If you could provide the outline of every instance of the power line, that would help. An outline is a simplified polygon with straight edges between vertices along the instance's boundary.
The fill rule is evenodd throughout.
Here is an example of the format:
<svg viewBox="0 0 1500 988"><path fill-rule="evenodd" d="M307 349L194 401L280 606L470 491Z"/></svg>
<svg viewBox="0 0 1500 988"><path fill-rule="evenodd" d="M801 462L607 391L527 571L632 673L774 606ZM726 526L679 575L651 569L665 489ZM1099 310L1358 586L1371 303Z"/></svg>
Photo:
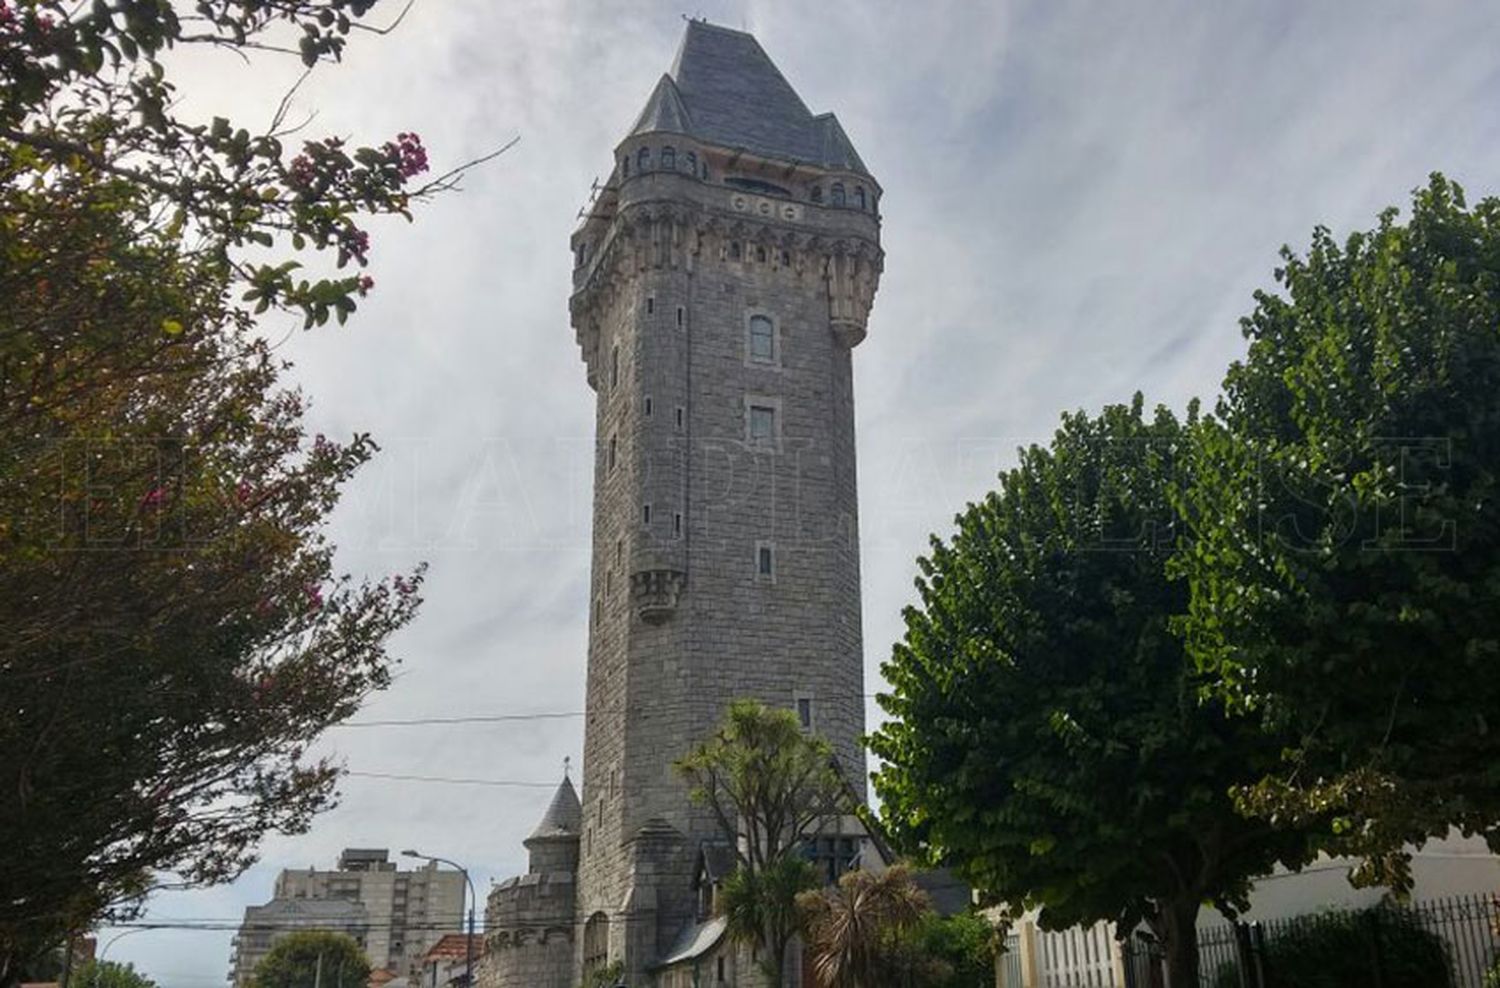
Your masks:
<svg viewBox="0 0 1500 988"><path fill-rule="evenodd" d="M557 781L547 782L512 780L459 778L435 777L431 776L355 771L345 771L344 775L358 777L397 781L502 787L552 789L558 786Z"/></svg>
<svg viewBox="0 0 1500 988"><path fill-rule="evenodd" d="M331 725L330 728L355 728L457 725L573 719L587 716L587 711L572 710L450 716L435 716L395 719L352 721ZM880 695L873 693L824 695L821 700L860 699L872 699ZM619 712L620 707L595 712L604 713Z"/></svg>

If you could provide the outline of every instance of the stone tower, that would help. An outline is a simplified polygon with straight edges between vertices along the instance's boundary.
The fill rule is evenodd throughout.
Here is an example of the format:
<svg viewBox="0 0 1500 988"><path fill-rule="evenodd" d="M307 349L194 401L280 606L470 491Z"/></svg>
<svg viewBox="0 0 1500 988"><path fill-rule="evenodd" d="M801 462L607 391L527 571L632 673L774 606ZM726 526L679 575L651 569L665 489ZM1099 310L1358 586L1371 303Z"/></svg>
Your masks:
<svg viewBox="0 0 1500 988"><path fill-rule="evenodd" d="M597 404L593 554L574 974L619 961L631 986L654 983L663 960L678 957L702 916L694 882L705 849L723 840L713 820L690 800L671 763L714 731L730 701L745 696L797 712L806 728L829 739L856 790L864 791L862 650L851 354L862 338L882 264L878 187L833 114L812 114L751 35L691 20L675 61L614 153L613 171L571 241L575 264L570 314Z"/></svg>

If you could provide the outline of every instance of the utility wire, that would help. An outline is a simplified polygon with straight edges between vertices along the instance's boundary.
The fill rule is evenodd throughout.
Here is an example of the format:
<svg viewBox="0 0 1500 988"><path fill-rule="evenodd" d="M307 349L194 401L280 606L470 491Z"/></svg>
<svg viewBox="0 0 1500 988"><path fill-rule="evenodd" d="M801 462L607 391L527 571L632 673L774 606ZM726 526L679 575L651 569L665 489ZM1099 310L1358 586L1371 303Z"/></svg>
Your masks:
<svg viewBox="0 0 1500 988"><path fill-rule="evenodd" d="M330 725L331 728L359 728L456 725L572 719L586 716L586 711L575 710L450 716L443 716L353 721ZM821 695L818 700L869 699L879 696L874 693ZM619 713L622 708L611 708L595 712L602 713Z"/></svg>

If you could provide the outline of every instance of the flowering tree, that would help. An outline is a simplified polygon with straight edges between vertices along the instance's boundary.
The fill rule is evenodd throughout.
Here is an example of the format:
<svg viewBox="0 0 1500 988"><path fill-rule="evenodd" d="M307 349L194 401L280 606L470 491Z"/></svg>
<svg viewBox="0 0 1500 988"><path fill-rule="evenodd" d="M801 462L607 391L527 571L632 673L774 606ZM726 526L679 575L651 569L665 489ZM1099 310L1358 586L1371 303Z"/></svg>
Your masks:
<svg viewBox="0 0 1500 988"><path fill-rule="evenodd" d="M407 214L412 202L451 186L458 172L419 182L429 162L414 133L365 148L324 137L287 148L286 99L267 131L255 135L223 119L182 120L161 54L173 46L198 45L269 57L288 50L309 67L338 57L374 6L373 0L95 0L90 4L0 0L0 365L0 774L0 986L68 934L136 901L165 873L184 884L226 881L247 866L266 831L298 832L333 799L337 768L305 756L309 743L389 681L388 637L415 615L421 571L371 583L336 575L322 528L343 484L376 449L368 435L339 442L304 434L305 398L278 383L283 367L254 329L257 312L294 311L308 326L347 318L373 283L362 216ZM322 276L302 276L302 259L325 260Z"/></svg>

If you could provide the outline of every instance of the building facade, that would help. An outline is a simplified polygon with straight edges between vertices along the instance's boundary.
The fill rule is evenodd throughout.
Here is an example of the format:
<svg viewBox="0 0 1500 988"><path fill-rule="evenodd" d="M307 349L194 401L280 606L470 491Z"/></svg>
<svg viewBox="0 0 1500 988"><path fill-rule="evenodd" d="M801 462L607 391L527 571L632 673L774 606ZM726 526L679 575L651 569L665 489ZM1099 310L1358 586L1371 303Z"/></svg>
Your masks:
<svg viewBox="0 0 1500 988"><path fill-rule="evenodd" d="M325 930L348 933L360 943L375 970L383 969L402 979L415 974L426 949L446 931L462 929L465 883L462 872L440 869L432 862L411 871L399 870L386 849L344 849L334 870L284 870L278 877L270 904L248 907L234 946L233 968L229 979L237 986L248 985L255 966L282 934L302 930Z"/></svg>
<svg viewBox="0 0 1500 988"><path fill-rule="evenodd" d="M693 875L704 845L722 839L713 819L690 801L671 763L714 731L731 699L750 696L797 713L806 729L828 738L860 796L864 789L862 654L852 366L881 273L880 189L832 114L812 114L751 35L691 20L675 62L614 154L613 172L571 240L575 264L570 316L596 402L597 450L583 788L579 819L572 968L563 984L589 970L619 962L630 985L646 985L700 920Z"/></svg>

